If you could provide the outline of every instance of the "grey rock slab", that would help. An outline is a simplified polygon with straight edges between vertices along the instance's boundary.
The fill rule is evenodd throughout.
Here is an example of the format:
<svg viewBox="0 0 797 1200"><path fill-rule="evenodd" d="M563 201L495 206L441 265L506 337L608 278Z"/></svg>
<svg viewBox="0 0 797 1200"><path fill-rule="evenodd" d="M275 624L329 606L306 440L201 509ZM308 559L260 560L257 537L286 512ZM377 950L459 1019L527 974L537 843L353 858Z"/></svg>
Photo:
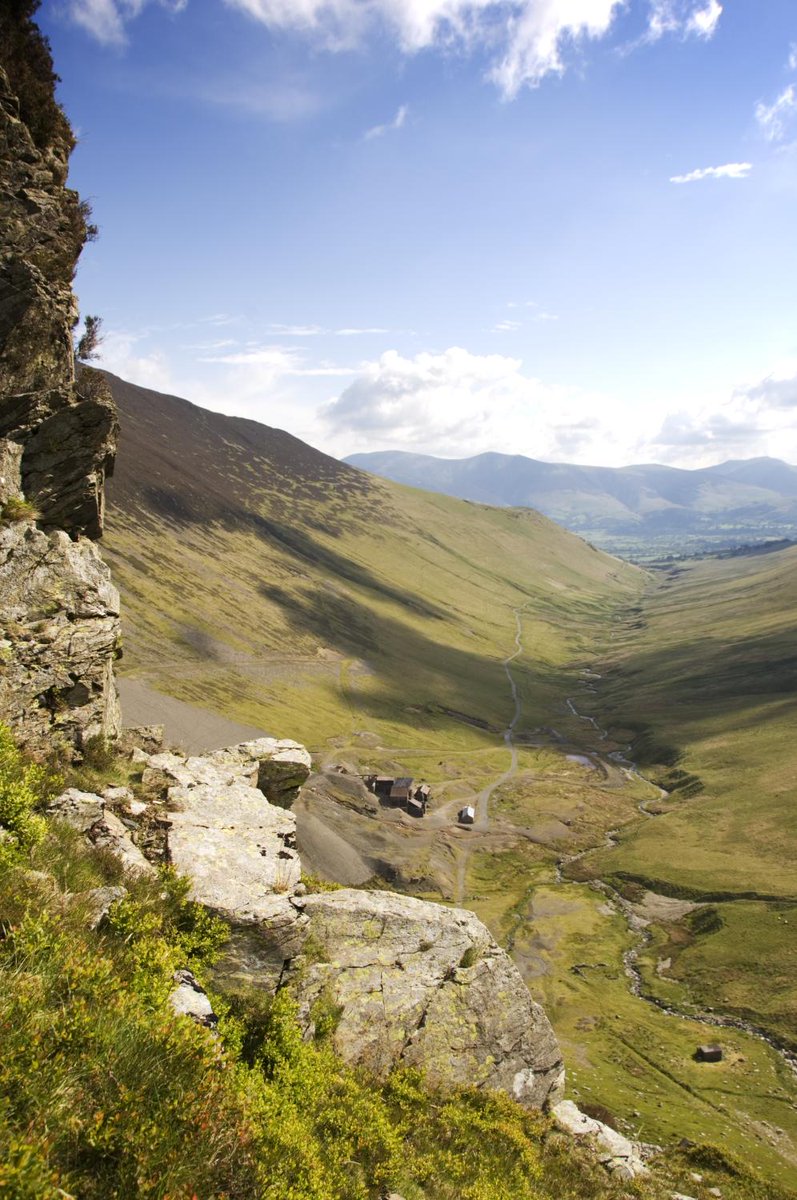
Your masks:
<svg viewBox="0 0 797 1200"><path fill-rule="evenodd" d="M98 795L71 788L59 795L48 807L48 814L65 822L85 836L92 844L109 849L123 864L127 870L139 875L151 875L156 873L155 867L146 859L141 851L133 842L127 829L114 813L107 811L104 799Z"/></svg>
<svg viewBox="0 0 797 1200"><path fill-rule="evenodd" d="M103 818L105 811L105 803L101 796L70 787L50 803L47 810L48 814L64 821L79 832L87 834L92 827Z"/></svg>
<svg viewBox="0 0 797 1200"><path fill-rule="evenodd" d="M362 1065L380 1078L399 1062L420 1068L432 1085L469 1085L508 1092L526 1107L538 1107L560 1096L564 1073L558 1043L543 1010L533 1001L515 965L474 914L398 895L345 889L301 897L307 924L302 954L291 963L285 979L299 1001L301 1018L309 1034L318 1004L331 1004L341 1011L333 1037L335 1048L345 1061Z"/></svg>
<svg viewBox="0 0 797 1200"><path fill-rule="evenodd" d="M191 897L236 923L242 918L248 924L257 919L262 904L274 895L290 893L300 879L301 865L295 849L295 821L292 814L270 804L258 790L241 782L220 780L217 773L216 781L171 787L168 792L167 819L171 823L166 836L170 861L178 872L191 878Z"/></svg>
<svg viewBox="0 0 797 1200"><path fill-rule="evenodd" d="M83 893L76 894L69 899L76 903L80 903L86 908L86 924L89 929L93 930L98 928L108 915L113 905L126 897L128 893L127 887L119 886L102 886Z"/></svg>
<svg viewBox="0 0 797 1200"><path fill-rule="evenodd" d="M95 845L109 849L122 863L126 870L133 875L144 876L154 876L158 871L146 858L140 849L134 843L127 828L116 815L106 810L101 820L91 828L89 836Z"/></svg>
<svg viewBox="0 0 797 1200"><path fill-rule="evenodd" d="M641 1147L606 1124L584 1114L572 1100L562 1100L551 1109L554 1119L559 1128L573 1136L590 1138L598 1149L600 1162L613 1174L629 1180L646 1173L647 1168L641 1156Z"/></svg>
<svg viewBox="0 0 797 1200"><path fill-rule="evenodd" d="M213 1029L219 1021L208 996L191 971L179 970L174 975L176 986L169 995L168 1000L175 1013L189 1017L198 1023Z"/></svg>

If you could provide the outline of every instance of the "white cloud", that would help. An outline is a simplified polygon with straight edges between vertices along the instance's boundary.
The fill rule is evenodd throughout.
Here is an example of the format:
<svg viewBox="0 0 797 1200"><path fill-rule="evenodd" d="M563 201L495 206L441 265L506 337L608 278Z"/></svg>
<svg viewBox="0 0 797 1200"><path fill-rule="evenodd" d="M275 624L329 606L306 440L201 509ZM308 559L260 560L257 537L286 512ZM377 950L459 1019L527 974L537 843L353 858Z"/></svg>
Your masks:
<svg viewBox="0 0 797 1200"><path fill-rule="evenodd" d="M305 337L328 336L346 337L379 335L400 332L383 327L347 327L332 329L318 325L284 324L274 323L269 326L269 333L279 336L288 337Z"/></svg>
<svg viewBox="0 0 797 1200"><path fill-rule="evenodd" d="M102 44L120 46L124 45L126 38L125 28L127 23L136 18L151 0L70 0L69 9L72 19ZM157 0L161 7L175 13L183 12L189 0Z"/></svg>
<svg viewBox="0 0 797 1200"><path fill-rule="evenodd" d="M372 140L384 136L387 132L399 130L405 125L409 110L409 105L403 104L398 109L395 115L391 121L385 124L376 125L368 129L363 136L365 140Z"/></svg>
<svg viewBox="0 0 797 1200"><path fill-rule="evenodd" d="M471 454L491 450L557 459L575 453L585 442L609 437L609 431L601 429L590 413L604 409L599 400L575 389L546 384L523 373L521 360L503 355L475 355L460 347L452 347L441 353L424 352L410 358L390 349L377 360L364 364L356 379L335 398L323 405L318 414L335 443L368 447L402 447L450 456Z"/></svg>
<svg viewBox="0 0 797 1200"><path fill-rule="evenodd" d="M792 43L790 46L789 56L787 62L788 69L792 71L797 70L797 43Z"/></svg>
<svg viewBox="0 0 797 1200"><path fill-rule="evenodd" d="M258 368L259 378L275 380L281 377L350 377L356 374L358 368L325 363L309 367L299 352L295 349L278 346L260 346L232 352L208 355L200 359L201 362Z"/></svg>
<svg viewBox="0 0 797 1200"><path fill-rule="evenodd" d="M118 330L104 333L100 348L98 366L131 382L163 392L169 392L173 386L172 376L166 355L156 349L143 353L139 346L148 339L148 333L134 333Z"/></svg>
<svg viewBox="0 0 797 1200"><path fill-rule="evenodd" d="M752 169L752 163L729 163L721 166L696 169L686 174L670 177L670 182L676 184L683 184L710 178L716 178L743 179L747 177Z"/></svg>
<svg viewBox="0 0 797 1200"><path fill-rule="evenodd" d="M734 398L750 401L762 412L767 412L771 415L797 409L797 361L787 361L777 367L762 379L737 389Z"/></svg>
<svg viewBox="0 0 797 1200"><path fill-rule="evenodd" d="M797 113L797 90L794 84L789 84L771 105L767 105L760 101L756 106L755 113L756 119L765 138L770 142L779 141L785 134L788 125Z"/></svg>
<svg viewBox="0 0 797 1200"><path fill-rule="evenodd" d="M704 7L696 10L689 16L685 28L687 33L691 33L707 39L712 37L716 29L723 10L722 5L716 0L708 0Z"/></svg>
<svg viewBox="0 0 797 1200"><path fill-rule="evenodd" d="M497 322L493 328L493 332L512 332L516 331L522 327L522 322L514 320L502 320Z"/></svg>
<svg viewBox="0 0 797 1200"><path fill-rule="evenodd" d="M630 0L223 0L229 6L272 29L310 37L332 52L352 48L379 29L393 35L403 53L411 54L431 48L486 52L491 60L487 74L507 100L515 97L523 86L536 86L549 74L562 74L578 44L605 37ZM214 97L220 102L236 104L284 120L316 111L320 98L304 84L232 83ZM179 12L188 0L67 0L72 18L105 44L119 44L125 41L125 25L150 2ZM644 40L655 40L667 33L712 37L723 9L717 0L651 0L648 32ZM409 111L403 104L391 122L370 128L364 137L375 138L402 127Z"/></svg>
<svg viewBox="0 0 797 1200"><path fill-rule="evenodd" d="M130 17L117 6L116 0L72 0L70 11L73 20L101 43L107 45L122 45L125 41L125 20Z"/></svg>
<svg viewBox="0 0 797 1200"><path fill-rule="evenodd" d="M334 330L334 334L337 336L347 337L369 335L385 335L394 332L387 328L381 327L345 327ZM406 333L411 331L402 331Z"/></svg>
<svg viewBox="0 0 797 1200"><path fill-rule="evenodd" d="M298 337L309 337L321 335L328 333L329 331L322 327L317 325L283 324L276 323L269 326L269 331L274 334L281 336Z"/></svg>

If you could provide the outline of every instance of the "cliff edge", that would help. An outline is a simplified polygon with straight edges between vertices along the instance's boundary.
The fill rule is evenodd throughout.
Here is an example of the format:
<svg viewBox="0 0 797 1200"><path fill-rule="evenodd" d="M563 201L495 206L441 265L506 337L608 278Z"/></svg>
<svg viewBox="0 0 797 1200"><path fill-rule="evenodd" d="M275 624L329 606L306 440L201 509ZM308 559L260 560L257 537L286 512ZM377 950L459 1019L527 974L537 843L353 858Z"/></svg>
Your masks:
<svg viewBox="0 0 797 1200"><path fill-rule="evenodd" d="M79 750L92 736L115 737L121 724L112 664L120 646L119 598L95 543L102 533L105 479L112 471L118 428L114 404L101 374L86 369L77 377L71 334L78 316L71 283L87 232L87 208L65 183L73 139L67 120L51 96L55 79L46 42L34 26L9 5L0 18L0 513L0 718L11 725L19 742L37 751L59 743Z"/></svg>

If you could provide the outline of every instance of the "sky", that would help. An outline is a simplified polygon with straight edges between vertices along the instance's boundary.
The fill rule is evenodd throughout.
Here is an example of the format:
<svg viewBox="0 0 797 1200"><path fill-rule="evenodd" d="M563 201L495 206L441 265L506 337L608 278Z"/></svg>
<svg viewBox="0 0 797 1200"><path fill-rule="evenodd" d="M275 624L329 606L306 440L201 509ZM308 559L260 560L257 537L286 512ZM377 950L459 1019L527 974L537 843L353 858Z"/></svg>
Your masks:
<svg viewBox="0 0 797 1200"><path fill-rule="evenodd" d="M69 182L91 201L101 237L85 249L75 284L82 313L102 315L105 335L99 365L143 385L287 430L333 455L396 448L457 458L494 450L548 460L613 465L652 461L690 467L767 454L797 463L797 3L785 0L43 0L39 16L62 80L58 95L79 136Z"/></svg>

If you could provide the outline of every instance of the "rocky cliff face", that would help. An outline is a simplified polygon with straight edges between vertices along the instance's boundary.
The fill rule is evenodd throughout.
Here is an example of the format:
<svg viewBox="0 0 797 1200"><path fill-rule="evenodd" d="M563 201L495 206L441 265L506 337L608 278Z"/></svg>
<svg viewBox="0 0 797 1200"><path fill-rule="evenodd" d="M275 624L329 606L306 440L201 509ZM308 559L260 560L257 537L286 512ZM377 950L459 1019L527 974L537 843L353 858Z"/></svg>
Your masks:
<svg viewBox="0 0 797 1200"><path fill-rule="evenodd" d="M333 1046L346 1062L360 1065L382 1078L397 1064L417 1066L434 1085L466 1084L506 1092L528 1107L540 1107L561 1098L564 1072L558 1044L544 1012L532 999L514 963L472 913L387 892L345 889L309 894L300 881L301 865L295 839L295 819L286 806L310 771L310 757L301 745L266 738L199 758L160 753L142 759L144 784L160 793L167 856L180 873L191 877L193 898L227 919L233 933L217 969L217 985L230 989L289 989L296 999L304 1032L311 1037L319 1022L333 1026Z"/></svg>
<svg viewBox="0 0 797 1200"><path fill-rule="evenodd" d="M12 726L20 741L34 748L50 747L54 740L78 747L93 735L114 736L119 730L119 710L112 669L120 638L118 595L93 540L102 533L104 479L113 466L117 429L115 408L101 375L87 370L76 380L71 337L77 314L71 285L76 263L86 236L85 213L76 193L64 186L72 140L67 122L48 96L44 80L22 73L17 94L0 66L0 533L0 718ZM24 25L3 30L9 46L13 35L35 38ZM39 39L37 52L46 54L46 46ZM47 56L42 71L52 70Z"/></svg>

